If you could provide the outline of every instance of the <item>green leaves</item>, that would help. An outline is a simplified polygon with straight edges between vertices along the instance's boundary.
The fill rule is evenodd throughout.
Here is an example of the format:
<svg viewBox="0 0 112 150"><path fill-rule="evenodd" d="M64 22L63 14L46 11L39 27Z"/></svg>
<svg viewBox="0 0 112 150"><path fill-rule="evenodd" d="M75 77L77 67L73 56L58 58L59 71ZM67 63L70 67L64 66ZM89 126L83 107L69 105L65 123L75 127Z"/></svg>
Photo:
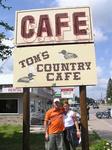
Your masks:
<svg viewBox="0 0 112 150"><path fill-rule="evenodd" d="M2 20L0 20L0 29L2 29L2 27L4 32L1 32L0 35L0 59L2 60L7 59L8 56L12 55L12 49L11 51L12 47L8 46L2 43L4 42L1 41L9 39L7 36L8 35L6 35L8 31L13 31L14 30L13 26L11 26L6 22ZM0 6L4 9L8 9L8 10L12 7L6 6L4 3L7 1L5 0L0 0ZM6 30L6 33L5 32Z"/></svg>
<svg viewBox="0 0 112 150"><path fill-rule="evenodd" d="M12 55L12 51L10 47L8 46L7 46L0 44L0 59L3 60L8 59L6 58L10 55Z"/></svg>
<svg viewBox="0 0 112 150"><path fill-rule="evenodd" d="M110 105L111 103L112 105L112 80L111 78L108 80L107 89L106 95L107 101Z"/></svg>
<svg viewBox="0 0 112 150"><path fill-rule="evenodd" d="M6 29L4 30L9 30L13 31L15 29L11 26L9 26L9 24L5 22L1 21L0 22L0 26L4 27Z"/></svg>
<svg viewBox="0 0 112 150"><path fill-rule="evenodd" d="M3 2L3 0L0 0L0 6L4 8L5 9L11 10L10 9L13 7L6 6ZM5 0L4 0L5 2L7 1Z"/></svg>

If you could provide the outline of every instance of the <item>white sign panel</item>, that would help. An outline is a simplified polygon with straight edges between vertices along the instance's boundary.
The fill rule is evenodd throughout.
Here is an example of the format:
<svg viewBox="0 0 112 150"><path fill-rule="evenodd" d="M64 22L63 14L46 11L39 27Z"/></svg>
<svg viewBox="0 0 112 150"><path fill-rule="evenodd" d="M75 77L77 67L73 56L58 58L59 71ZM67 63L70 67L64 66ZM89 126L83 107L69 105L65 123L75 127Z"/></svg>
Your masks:
<svg viewBox="0 0 112 150"><path fill-rule="evenodd" d="M96 72L95 53L94 44L75 44L77 45L72 44L69 44L65 45L45 46L16 48L14 51L14 86L19 87L43 87L56 86L87 85L95 85L96 83Z"/></svg>
<svg viewBox="0 0 112 150"><path fill-rule="evenodd" d="M7 87L9 88L4 88L2 89L2 93L23 93L23 88L19 88Z"/></svg>
<svg viewBox="0 0 112 150"><path fill-rule="evenodd" d="M74 94L73 88L61 88L61 97L64 98L73 98L73 92Z"/></svg>
<svg viewBox="0 0 112 150"><path fill-rule="evenodd" d="M45 9L22 11L18 11L16 14L16 29L15 42L16 46L25 45L38 45L45 44L64 43L72 43L89 42L93 41L92 24L90 12L90 8L88 7L78 7L76 8L72 8L52 9Z"/></svg>

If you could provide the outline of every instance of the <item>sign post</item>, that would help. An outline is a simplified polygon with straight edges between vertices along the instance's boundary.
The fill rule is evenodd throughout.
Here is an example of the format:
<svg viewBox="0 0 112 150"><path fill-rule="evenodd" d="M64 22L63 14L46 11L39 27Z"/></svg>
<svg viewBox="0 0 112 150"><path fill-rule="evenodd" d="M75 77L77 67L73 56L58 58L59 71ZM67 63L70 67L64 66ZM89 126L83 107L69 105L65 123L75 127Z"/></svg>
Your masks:
<svg viewBox="0 0 112 150"><path fill-rule="evenodd" d="M89 150L88 131L87 113L86 106L86 85L96 85L96 71L95 54L94 41L92 27L92 21L89 7L78 7L76 8L48 9L44 9L23 11L18 11L16 14L16 29L15 42L16 48L14 52L14 87L24 87L23 104L23 150L29 150L29 91L28 87L51 87L55 86L59 87L64 86L80 86L80 96L81 112L82 134L82 150Z"/></svg>
<svg viewBox="0 0 112 150"><path fill-rule="evenodd" d="M89 144L88 129L88 124L87 115L87 111L86 96L86 86L81 86L79 87L80 89L80 102L81 116L81 132L82 146L82 150L89 150Z"/></svg>
<svg viewBox="0 0 112 150"><path fill-rule="evenodd" d="M30 98L29 93L29 88L23 88L23 150L30 150L30 143L29 145L30 141L29 143L30 139L29 141L30 135L30 120L29 122L30 114L30 110L29 112L30 108L29 109L30 104L29 106L30 99L29 96Z"/></svg>

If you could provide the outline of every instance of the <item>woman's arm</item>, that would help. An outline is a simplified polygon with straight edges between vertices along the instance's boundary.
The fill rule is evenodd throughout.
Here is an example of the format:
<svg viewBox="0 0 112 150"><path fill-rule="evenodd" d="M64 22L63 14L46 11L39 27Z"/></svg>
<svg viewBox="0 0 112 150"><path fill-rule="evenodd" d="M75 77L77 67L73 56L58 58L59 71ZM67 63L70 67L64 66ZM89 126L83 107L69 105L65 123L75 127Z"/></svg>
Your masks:
<svg viewBox="0 0 112 150"><path fill-rule="evenodd" d="M74 113L74 121L77 133L77 136L80 137L80 131L78 121L76 115L76 113Z"/></svg>

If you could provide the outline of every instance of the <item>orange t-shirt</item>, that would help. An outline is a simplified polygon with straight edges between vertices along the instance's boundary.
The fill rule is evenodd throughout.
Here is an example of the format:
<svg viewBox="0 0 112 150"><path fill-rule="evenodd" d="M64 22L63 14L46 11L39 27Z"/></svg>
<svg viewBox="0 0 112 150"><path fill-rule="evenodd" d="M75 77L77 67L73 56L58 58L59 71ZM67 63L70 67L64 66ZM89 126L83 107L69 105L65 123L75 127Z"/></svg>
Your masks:
<svg viewBox="0 0 112 150"><path fill-rule="evenodd" d="M64 130L63 114L63 109L56 110L55 108L53 108L49 109L46 113L45 117L45 121L48 121L49 122L48 129L48 133L51 134L61 132Z"/></svg>

